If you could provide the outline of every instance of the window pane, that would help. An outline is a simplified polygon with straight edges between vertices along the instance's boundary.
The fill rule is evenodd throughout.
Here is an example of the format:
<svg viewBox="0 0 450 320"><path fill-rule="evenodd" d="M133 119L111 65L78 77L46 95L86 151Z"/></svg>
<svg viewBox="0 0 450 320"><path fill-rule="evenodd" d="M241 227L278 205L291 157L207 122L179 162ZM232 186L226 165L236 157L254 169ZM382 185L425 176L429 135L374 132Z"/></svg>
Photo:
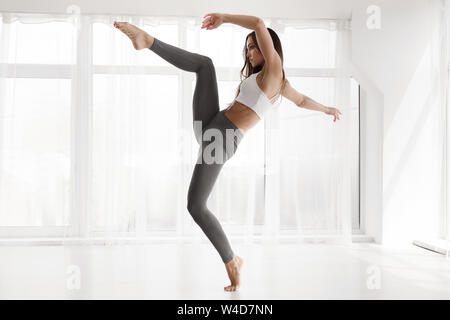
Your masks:
<svg viewBox="0 0 450 320"><path fill-rule="evenodd" d="M111 25L103 23L93 23L93 62L97 65L139 65L162 66L172 66L150 50L135 50L130 39L122 32ZM153 36L160 39L165 42L175 46L179 46L178 31L178 25L174 23L166 23L162 22L158 27L146 25L138 27L144 30Z"/></svg>
<svg viewBox="0 0 450 320"><path fill-rule="evenodd" d="M67 220L69 209L70 166L70 123L71 80L37 79L6 79L5 102L3 110L3 118L0 118L3 139L2 160L0 171L0 226L62 226Z"/></svg>
<svg viewBox="0 0 450 320"><path fill-rule="evenodd" d="M280 114L281 120L280 127L282 163L281 168L281 212L280 223L282 228L291 228L296 225L303 230L328 230L335 221L330 215L327 201L323 196L330 190L326 188L331 184L333 167L331 151L333 141L332 132L334 123L332 117L319 112L300 108L285 100L280 107ZM343 116L351 118L351 139L347 142L351 145L352 157L351 165L352 205L353 227L358 228L359 212L359 112L356 91L357 82L352 81L352 108L345 108ZM308 78L290 77L291 85L302 93L325 105L333 105L333 98L334 78ZM342 111L342 107L335 106Z"/></svg>
<svg viewBox="0 0 450 320"><path fill-rule="evenodd" d="M177 196L179 183L180 149L178 138L178 76L150 75L94 75L93 122L93 184L91 209L90 213L91 225L103 231L107 226L116 230L134 231L135 227L148 225L152 228L174 226L179 204L174 199L186 199Z"/></svg>
<svg viewBox="0 0 450 320"><path fill-rule="evenodd" d="M3 25L2 29L1 37L8 37L2 40L9 44L4 52L7 56L0 55L1 63L8 63L53 64L71 64L75 62L74 33L74 28L72 24L67 22L57 22L37 23L29 24L16 21L12 23Z"/></svg>
<svg viewBox="0 0 450 320"><path fill-rule="evenodd" d="M245 46L245 42L246 36L252 31L244 28L228 25L222 25L219 29L197 31L201 27L192 22L188 25L187 36L187 50L209 56L217 67L241 67L244 65L243 50Z"/></svg>
<svg viewBox="0 0 450 320"><path fill-rule="evenodd" d="M335 57L335 51L336 31L331 31L324 29L298 29L290 26L285 28L285 30L281 37L282 47L283 45L284 64L285 68L329 68L335 66L334 55Z"/></svg>

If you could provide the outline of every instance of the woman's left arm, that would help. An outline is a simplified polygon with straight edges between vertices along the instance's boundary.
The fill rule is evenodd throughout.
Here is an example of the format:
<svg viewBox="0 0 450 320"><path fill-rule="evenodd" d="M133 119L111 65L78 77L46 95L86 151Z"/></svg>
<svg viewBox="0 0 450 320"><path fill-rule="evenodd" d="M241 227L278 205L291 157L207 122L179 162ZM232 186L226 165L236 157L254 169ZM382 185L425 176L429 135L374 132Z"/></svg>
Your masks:
<svg viewBox="0 0 450 320"><path fill-rule="evenodd" d="M342 114L338 109L331 107L327 107L319 103L307 96L299 92L293 88L288 80L286 78L286 84L284 89L281 94L288 99L293 102L299 107L300 107L316 111L320 111L325 113L334 117L334 122L339 119L339 115Z"/></svg>
<svg viewBox="0 0 450 320"><path fill-rule="evenodd" d="M304 98L301 105L299 106L301 107L312 110L325 112L323 113L330 115L334 117L333 121L340 120L339 115L342 115L341 111L333 107L327 107L315 101L307 96L304 96Z"/></svg>
<svg viewBox="0 0 450 320"><path fill-rule="evenodd" d="M263 20L258 17L245 15L224 14L218 13L209 13L204 16L205 19L201 27L208 30L215 29L223 23L230 23L238 25L248 29L254 30L257 38L258 45L268 67L272 67L281 68L281 59L275 49L269 32L265 25Z"/></svg>

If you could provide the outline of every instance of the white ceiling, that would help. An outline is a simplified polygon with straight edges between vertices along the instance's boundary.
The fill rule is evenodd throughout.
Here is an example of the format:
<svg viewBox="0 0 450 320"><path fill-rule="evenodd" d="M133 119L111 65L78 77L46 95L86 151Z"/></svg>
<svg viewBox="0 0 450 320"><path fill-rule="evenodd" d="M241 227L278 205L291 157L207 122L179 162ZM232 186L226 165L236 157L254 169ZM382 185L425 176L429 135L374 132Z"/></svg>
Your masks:
<svg viewBox="0 0 450 320"><path fill-rule="evenodd" d="M81 9L81 13L118 14L156 15L171 16L201 16L209 12L222 12L238 14L248 14L262 17L289 18L320 19L351 18L352 5L356 0L244 0L188 0L159 0L155 1L147 0L41 0L1 0L0 5L0 11L39 12L64 13L70 5L76 5Z"/></svg>

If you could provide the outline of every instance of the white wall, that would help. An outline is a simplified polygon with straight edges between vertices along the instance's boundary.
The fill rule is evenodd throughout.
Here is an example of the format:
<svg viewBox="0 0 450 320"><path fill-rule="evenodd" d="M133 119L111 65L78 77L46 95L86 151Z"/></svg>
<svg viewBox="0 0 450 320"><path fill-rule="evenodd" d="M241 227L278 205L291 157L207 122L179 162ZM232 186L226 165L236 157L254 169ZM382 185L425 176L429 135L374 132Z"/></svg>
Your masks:
<svg viewBox="0 0 450 320"><path fill-rule="evenodd" d="M383 200L383 213L381 222L383 227L382 242L395 244L406 243L423 235L436 235L441 200L439 192L440 186L439 168L441 160L439 150L443 142L436 138L439 128L437 104L433 99L435 95L432 85L430 50L430 42L437 19L433 16L432 5L436 5L437 1L425 0L380 0L376 1L360 0L353 3L353 60L356 67L369 77L383 95L384 108L379 108L379 113L384 113L382 119L383 162L382 166ZM367 17L365 10L370 4L377 4L381 9L381 30L369 30L365 25ZM379 118L373 113L377 110L372 110L373 119Z"/></svg>
<svg viewBox="0 0 450 320"><path fill-rule="evenodd" d="M434 155L422 156L430 152L430 141L433 137L431 130L433 124L425 121L431 88L420 80L426 75L427 65L423 58L429 43L431 30L435 21L431 14L431 5L437 1L432 0L305 0L280 0L262 3L258 0L240 1L236 0L220 1L197 0L193 1L170 0L162 1L131 0L125 1L87 0L47 0L43 1L21 0L1 0L0 11L55 12L64 12L69 4L78 5L83 13L101 13L122 14L203 16L207 12L223 12L249 14L264 17L291 18L352 18L352 57L355 68L354 75L362 85L361 99L362 143L362 208L365 212L365 231L379 242L390 243L410 241L419 230L420 224L433 231L439 199L429 193L438 182L431 168L437 165ZM378 5L381 9L381 30L369 30L366 26L368 5ZM414 99L418 93L423 99Z"/></svg>

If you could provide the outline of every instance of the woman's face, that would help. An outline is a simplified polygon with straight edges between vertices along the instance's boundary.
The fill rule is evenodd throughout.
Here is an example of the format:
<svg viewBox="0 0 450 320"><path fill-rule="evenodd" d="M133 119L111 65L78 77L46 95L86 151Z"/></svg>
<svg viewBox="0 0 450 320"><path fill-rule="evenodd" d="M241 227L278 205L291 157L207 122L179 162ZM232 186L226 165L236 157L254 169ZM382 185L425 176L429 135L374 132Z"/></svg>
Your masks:
<svg viewBox="0 0 450 320"><path fill-rule="evenodd" d="M247 40L247 56L253 68L254 68L260 65L264 62L264 58L259 49L258 49L251 36L249 36Z"/></svg>

